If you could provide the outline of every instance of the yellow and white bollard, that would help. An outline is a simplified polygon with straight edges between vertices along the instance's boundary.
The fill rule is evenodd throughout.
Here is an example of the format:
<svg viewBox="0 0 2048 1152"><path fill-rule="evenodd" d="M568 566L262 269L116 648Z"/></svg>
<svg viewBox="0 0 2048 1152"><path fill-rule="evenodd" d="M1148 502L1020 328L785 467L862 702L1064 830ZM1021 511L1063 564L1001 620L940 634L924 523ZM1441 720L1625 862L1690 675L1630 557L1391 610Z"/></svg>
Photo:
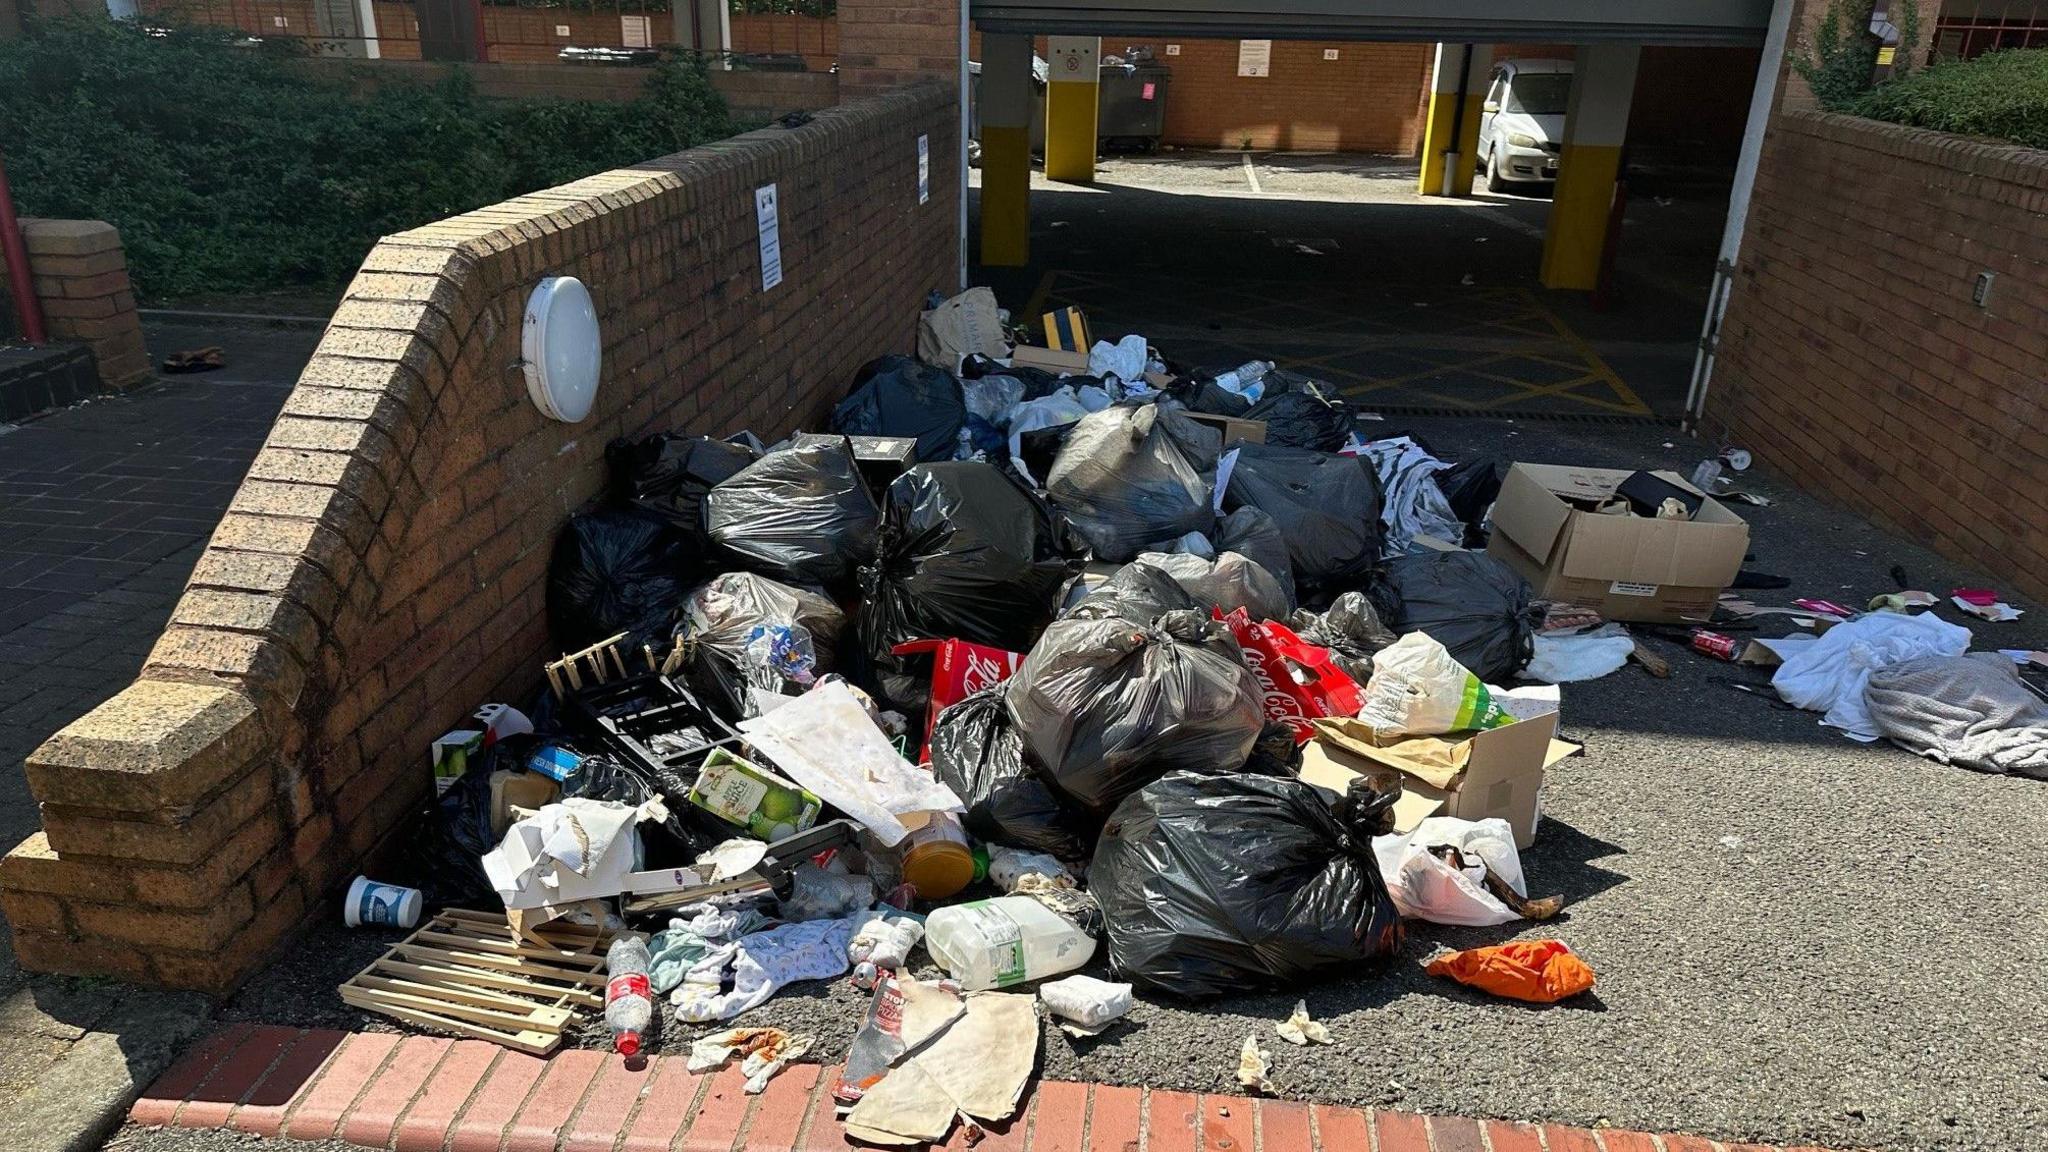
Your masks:
<svg viewBox="0 0 2048 1152"><path fill-rule="evenodd" d="M1035 103L1032 77L1033 43L1030 35L989 33L983 35L981 72L976 96L981 145L981 190L980 207L981 263L994 266L1023 266L1029 262L1030 128Z"/></svg>
<svg viewBox="0 0 2048 1152"><path fill-rule="evenodd" d="M1096 156L1099 90L1099 37L1052 36L1048 40L1049 69L1044 150L1046 179L1079 184L1093 182Z"/></svg>
<svg viewBox="0 0 2048 1152"><path fill-rule="evenodd" d="M1582 46L1577 50L1573 84L1569 98L1558 172L1543 248L1540 280L1547 288L1590 290L1597 286L1640 55L1640 45L1603 43Z"/></svg>
<svg viewBox="0 0 2048 1152"><path fill-rule="evenodd" d="M1468 196L1472 191L1478 149L1476 143L1484 96L1492 66L1492 46L1441 42L1437 47L1423 143L1418 193L1425 196ZM1465 97L1460 108L1460 90Z"/></svg>

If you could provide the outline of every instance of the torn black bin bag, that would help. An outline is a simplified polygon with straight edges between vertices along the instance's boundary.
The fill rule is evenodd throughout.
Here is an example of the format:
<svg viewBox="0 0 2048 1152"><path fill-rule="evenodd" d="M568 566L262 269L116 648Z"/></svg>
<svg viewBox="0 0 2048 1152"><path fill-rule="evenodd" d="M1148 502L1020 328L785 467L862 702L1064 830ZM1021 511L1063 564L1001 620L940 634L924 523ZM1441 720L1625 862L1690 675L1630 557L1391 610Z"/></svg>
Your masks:
<svg viewBox="0 0 2048 1152"><path fill-rule="evenodd" d="M1226 510L1254 507L1272 519L1286 543L1289 562L1299 599L1305 603L1325 603L1339 592L1365 587L1378 559L1382 543L1381 490L1372 464L1362 458L1266 444L1240 444L1225 494Z"/></svg>
<svg viewBox="0 0 2048 1152"><path fill-rule="evenodd" d="M1398 913L1382 879L1371 846L1372 836L1391 830L1391 807L1399 792L1377 793L1360 777L1349 794L1333 804L1332 794L1297 779L1264 775L1177 772L1148 785L1121 803L1104 827L1089 872L1089 886L1104 914L1111 968L1117 975L1149 989L1198 1000L1270 987L1292 989L1301 981L1330 975L1359 976L1358 963L1397 952L1403 935Z"/></svg>
<svg viewBox="0 0 2048 1152"><path fill-rule="evenodd" d="M1366 593L1353 591L1338 595L1326 611L1319 613L1303 610L1294 611L1290 623L1296 633L1309 643L1329 650L1334 663L1362 686L1370 679L1373 670L1372 657L1399 638L1382 623Z"/></svg>
<svg viewBox="0 0 2048 1152"><path fill-rule="evenodd" d="M1266 394L1242 413L1243 419L1263 421L1266 425L1265 443L1269 445L1312 449L1332 453L1343 446L1355 424L1354 418L1342 399L1327 394L1317 382L1281 371L1274 371L1265 376Z"/></svg>
<svg viewBox="0 0 2048 1152"><path fill-rule="evenodd" d="M617 438L605 449L614 503L638 507L662 518L705 549L703 497L712 488L758 460L760 454L749 445L696 436L663 433L632 441Z"/></svg>
<svg viewBox="0 0 2048 1152"><path fill-rule="evenodd" d="M832 411L828 429L837 434L916 438L918 461L949 460L955 452L957 435L967 412L959 380L949 372L904 355L891 354L869 362L856 373L852 390Z"/></svg>
<svg viewBox="0 0 2048 1152"><path fill-rule="evenodd" d="M860 570L861 599L857 620L868 679L887 705L917 720L928 694L930 656L895 656L896 645L923 639L958 639L1017 652L1028 651L1057 611L1061 590L1077 566L1058 521L1045 503L1004 470L976 460L918 465L892 483L885 498L874 562Z"/></svg>
<svg viewBox="0 0 2048 1152"><path fill-rule="evenodd" d="M1141 627L1148 627L1165 614L1176 611L1206 613L1206 609L1167 571L1150 565L1129 564L1120 568L1098 587L1061 615L1065 619L1119 619Z"/></svg>
<svg viewBox="0 0 2048 1152"><path fill-rule="evenodd" d="M844 440L819 441L769 452L760 460L713 488L704 498L707 529L712 540L741 566L782 582L803 585L845 586L850 583L858 566L871 560L878 509L859 473L854 455Z"/></svg>
<svg viewBox="0 0 2048 1152"><path fill-rule="evenodd" d="M1085 859L1090 847L1082 832L1086 823L1057 798L1029 763L1023 741L1010 720L1005 701L1007 683L999 683L965 698L940 713L929 742L930 765L936 776L968 806L962 825L973 837L984 842L1046 853L1065 860Z"/></svg>
<svg viewBox="0 0 2048 1152"><path fill-rule="evenodd" d="M686 799L696 780L675 775L659 778L646 768L602 754L584 755L576 772L563 782L562 797L620 802L637 807L652 799L661 799L668 813L663 820L638 825L646 868L684 867L724 837L713 833L716 820L693 828L692 814L702 812Z"/></svg>
<svg viewBox="0 0 2048 1152"><path fill-rule="evenodd" d="M1453 512L1466 526L1465 541L1466 545L1483 545L1486 537L1481 525L1498 496L1510 467L1510 462L1500 455L1481 455L1464 460L1433 476Z"/></svg>
<svg viewBox="0 0 2048 1152"><path fill-rule="evenodd" d="M1048 498L1066 512L1070 522L1099 560L1114 562L1128 561L1150 543L1212 528L1213 463L1220 438L1213 430L1201 428L1182 411L1159 404L1125 404L1091 413L1078 421L1045 477ZM1211 470L1205 473L1200 457L1206 452Z"/></svg>
<svg viewBox="0 0 2048 1152"><path fill-rule="evenodd" d="M1054 791L1099 823L1123 798L1161 775L1179 769L1228 770L1244 764L1264 726L1262 696L1228 630L1199 611L1170 611L1147 627L1116 616L1089 618L1076 612L1053 623L1010 681L1006 700L1012 720Z"/></svg>
<svg viewBox="0 0 2048 1152"><path fill-rule="evenodd" d="M1456 551L1406 556L1390 560L1369 594L1382 620L1398 635L1421 630L1446 648L1454 659L1486 683L1502 684L1520 672L1533 655L1533 634L1542 613L1531 607L1532 592L1526 581L1507 564L1482 552Z"/></svg>
<svg viewBox="0 0 2048 1152"><path fill-rule="evenodd" d="M666 646L673 617L702 558L697 547L661 517L636 508L606 508L573 516L558 536L550 558L546 597L549 627L558 651L576 651L621 633L629 633L627 651L638 652L642 645Z"/></svg>

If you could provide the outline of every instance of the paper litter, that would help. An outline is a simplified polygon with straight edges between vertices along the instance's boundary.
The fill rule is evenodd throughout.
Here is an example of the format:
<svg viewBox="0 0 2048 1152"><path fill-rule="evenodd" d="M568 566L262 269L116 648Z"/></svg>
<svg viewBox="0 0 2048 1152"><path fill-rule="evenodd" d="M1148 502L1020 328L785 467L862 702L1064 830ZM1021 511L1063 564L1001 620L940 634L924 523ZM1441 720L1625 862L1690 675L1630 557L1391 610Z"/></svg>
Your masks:
<svg viewBox="0 0 2048 1152"><path fill-rule="evenodd" d="M1324 1045L1332 1043L1332 1039L1325 1025L1313 1020L1309 1014L1305 1000L1299 1000L1289 1017L1276 1025L1276 1031L1282 1039L1295 1046Z"/></svg>

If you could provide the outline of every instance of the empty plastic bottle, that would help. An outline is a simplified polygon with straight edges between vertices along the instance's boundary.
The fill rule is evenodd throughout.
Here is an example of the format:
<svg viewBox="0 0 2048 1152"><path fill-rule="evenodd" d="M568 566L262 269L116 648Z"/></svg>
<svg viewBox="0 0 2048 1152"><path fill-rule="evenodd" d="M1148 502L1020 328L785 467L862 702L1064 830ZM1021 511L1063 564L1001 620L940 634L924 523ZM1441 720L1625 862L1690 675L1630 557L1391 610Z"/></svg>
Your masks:
<svg viewBox="0 0 2048 1152"><path fill-rule="evenodd" d="M630 1058L640 1051L642 1036L652 1021L653 1006L649 974L651 958L645 939L637 935L623 934L614 940L607 953L607 980L605 1002L605 1022L613 1037L615 1051Z"/></svg>
<svg viewBox="0 0 2048 1152"><path fill-rule="evenodd" d="M986 990L1057 975L1082 967L1094 953L1096 941L1033 898L1012 896L936 909L925 924L925 948L946 972L968 990Z"/></svg>

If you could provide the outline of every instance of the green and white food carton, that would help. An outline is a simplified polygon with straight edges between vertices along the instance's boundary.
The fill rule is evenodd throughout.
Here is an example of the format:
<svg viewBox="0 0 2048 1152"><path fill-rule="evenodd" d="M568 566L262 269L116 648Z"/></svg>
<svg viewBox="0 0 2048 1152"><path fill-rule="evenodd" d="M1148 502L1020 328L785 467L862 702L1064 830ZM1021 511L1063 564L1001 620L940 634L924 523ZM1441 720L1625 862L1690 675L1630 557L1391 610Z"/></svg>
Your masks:
<svg viewBox="0 0 2048 1152"><path fill-rule="evenodd" d="M821 812L822 802L815 794L723 748L711 749L688 796L688 801L763 841L776 841L812 828Z"/></svg>

